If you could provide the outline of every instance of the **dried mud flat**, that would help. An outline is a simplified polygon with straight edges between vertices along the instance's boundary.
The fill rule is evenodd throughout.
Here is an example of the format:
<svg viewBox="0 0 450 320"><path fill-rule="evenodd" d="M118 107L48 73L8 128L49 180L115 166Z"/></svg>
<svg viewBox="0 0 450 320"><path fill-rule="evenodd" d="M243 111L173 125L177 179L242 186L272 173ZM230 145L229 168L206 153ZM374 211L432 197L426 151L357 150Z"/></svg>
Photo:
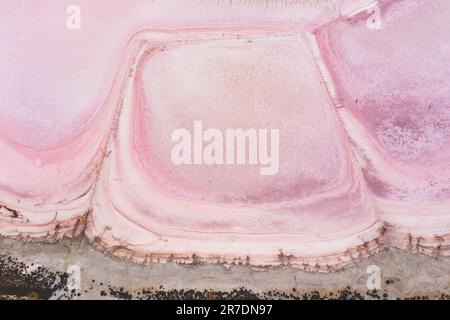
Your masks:
<svg viewBox="0 0 450 320"><path fill-rule="evenodd" d="M420 254L409 253L395 249L388 249L348 269L333 273L310 273L285 267L273 268L262 271L255 271L245 266L237 265L227 269L220 265L205 265L198 262L194 265L181 265L172 263L144 266L103 255L88 244L87 239L65 240L56 244L25 243L20 241L0 239L0 298L5 299L258 299L263 298L288 299L450 299L450 258L434 258ZM371 276L367 272L368 267L374 265L381 269L381 288L377 290L368 290L367 279Z"/></svg>

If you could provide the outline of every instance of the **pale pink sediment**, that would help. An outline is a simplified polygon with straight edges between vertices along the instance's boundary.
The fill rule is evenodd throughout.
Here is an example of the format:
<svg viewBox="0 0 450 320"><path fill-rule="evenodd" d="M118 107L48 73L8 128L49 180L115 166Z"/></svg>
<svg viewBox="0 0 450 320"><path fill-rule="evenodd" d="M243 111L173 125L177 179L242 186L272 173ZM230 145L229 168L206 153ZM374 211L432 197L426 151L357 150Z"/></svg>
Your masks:
<svg viewBox="0 0 450 320"><path fill-rule="evenodd" d="M51 241L67 236L79 235L83 229L79 226L84 224L86 214L91 208L92 187L103 159L104 150L107 139L107 133L108 124L104 120L111 112L105 107L91 123L95 126L83 133L73 142L65 146L51 150L34 150L3 138L0 142L0 150L3 155L0 160L0 164L3 169L0 174L1 187L0 196L0 235L17 238L37 239L48 237Z"/></svg>
<svg viewBox="0 0 450 320"><path fill-rule="evenodd" d="M25 63L15 56L2 74L10 75L19 70L16 86L0 92L9 104L20 106L16 115L2 108L0 147L0 235L28 240L56 241L65 236L80 236L87 223L86 234L94 246L122 258L145 264L158 262L243 264L258 268L286 265L311 271L327 272L350 266L390 245L431 255L449 255L449 192L450 170L447 163L449 135L438 126L426 133L431 137L439 133L437 150L421 150L423 145L406 143L396 150L387 138L381 141L368 116L389 103L387 96L423 103L436 102L436 111L425 115L423 125L445 122L446 74L444 70L435 77L442 82L431 89L433 77L418 78L418 70L396 72L403 82L397 88L389 75L390 70L419 61L434 71L445 65L446 45L439 45L450 32L440 28L450 8L438 0L428 7L421 1L381 1L383 30L369 30L365 24L374 1L330 1L318 6L299 5L289 12L276 1L269 5L275 13L236 6L214 11L215 4L206 0L202 7L196 1L183 3L183 10L175 10L177 3L172 1L161 4L137 0L126 3L103 1L81 3L88 16L86 29L92 35L84 40L79 34L60 29L53 34L67 46L58 49L53 66L44 59L45 47L32 42L38 52ZM207 126L219 128L280 127L281 142L280 173L272 177L258 175L258 167L212 168L181 168L170 163L170 131L180 127L188 127L200 117ZM27 109L38 106L52 87L55 91L42 113L53 121L34 124L26 116ZM68 63L84 66L79 73L67 71L69 88L58 87L59 72ZM383 47L405 37L406 59ZM423 47L428 42L441 50L432 62ZM46 8L55 14L70 3L62 1L56 5L44 2ZM418 24L410 41L402 26L410 24L413 19ZM430 26L438 31L435 42L418 29ZM406 51L418 40L421 56L416 59ZM61 110L53 116L52 109L67 103L67 117ZM360 103L375 92L380 98L367 104ZM29 90L30 96L20 103L20 89ZM40 71L21 87L24 75L32 77L33 67ZM50 22L39 31L51 32L55 26ZM11 38L10 45L14 48L25 45ZM376 60L380 55L388 67L380 67ZM364 82L376 73L373 87ZM161 23L159 16L170 13L170 19ZM436 16L443 18L433 24L428 21ZM92 88L83 95L82 87ZM425 13L419 17L418 10L424 8ZM68 124L63 131L58 123ZM391 113L386 108L387 123ZM379 67L386 75L377 74Z"/></svg>
<svg viewBox="0 0 450 320"><path fill-rule="evenodd" d="M171 260L192 262L193 257L199 261L210 261L231 264L238 261L255 266L287 264L309 270L330 271L353 264L360 259L380 250L382 242L383 225L377 220L372 203L366 192L361 176L345 146L347 142L321 81L312 56L308 39L300 34L274 29L235 30L223 28L217 31L207 29L177 30L170 32L141 32L132 39L128 51L139 53L136 57L127 56L130 73L125 73L124 88L119 105L121 114L108 149L108 154L99 179L86 233L96 246L119 256L142 263ZM305 140L297 145L292 141L293 151L308 150L312 154L310 162L302 163L287 169L283 182L300 173L313 175L321 171L325 174L327 157L319 161L320 154L334 151L335 164L329 171L327 181L318 183L310 179L316 190L301 186L301 177L294 179L291 194L287 196L263 183L256 184L239 198L233 197L234 187L210 194L210 199L201 201L191 192L194 186L171 191L170 179L162 184L159 180L157 162L152 159L153 154L169 154L154 148L164 148L165 144L161 143L147 149L148 142L142 146L142 133L135 128L144 117L142 110L146 108L159 110L157 116L163 119L177 109L177 88L159 93L149 89L152 94L164 94L164 101L148 100L149 106L143 106L141 75L144 64L159 56L172 57L181 48L189 48L195 52L200 47L203 51L214 50L218 46L223 50L239 50L245 56L262 47L278 53L271 56L273 64L280 58L299 59L279 62L279 72L283 74L295 64L302 66L302 72L307 74L293 82L302 90L291 97L295 99L304 92L302 99L307 99L298 118L316 116L314 131L299 125L287 124L299 130L296 134L289 132L285 139L303 136ZM218 107L214 104L208 114L211 101L204 97L206 105L196 104L196 112L200 109L203 117L219 127L227 123L226 114L218 113ZM202 63L214 63L214 56L195 59L198 55L184 51L188 65L202 69ZM177 60L161 58L167 65L160 66L164 73L157 77L158 85L164 89L165 75L170 67L179 70L183 66L175 64ZM246 185L248 180L257 179L258 175L246 168L234 181ZM181 125L174 119L153 123L170 136L170 125ZM276 87L272 72L260 76L260 85L264 90L267 82ZM212 169L206 176L196 173L195 178L202 186L202 179L220 179ZM234 78L233 67L225 70L219 68L211 74ZM198 83L214 84L214 78L197 79ZM286 118L280 124L296 117L290 112L281 112ZM267 110L262 122L269 121L274 116ZM307 144L309 140L318 142L314 151ZM248 118L231 113L232 118L244 121ZM232 92L240 83L227 82ZM245 69L246 59L238 60L237 65ZM192 83L189 88L194 96L198 90ZM168 172L178 172L175 165L169 165ZM282 194L277 198L263 198L268 194ZM252 97L265 94L263 90L251 93ZM190 100L189 91L182 96L185 101ZM290 56L285 45L296 54ZM283 107L289 107L290 101L284 101ZM280 110L281 96L275 109ZM175 86L170 76L168 85ZM171 159L164 159L163 164L169 164ZM245 93L238 97L245 101ZM153 162L153 168L144 168ZM153 134L152 139L158 141L158 137ZM232 175L234 171L230 170L225 174ZM284 79L286 87L290 78ZM178 113L189 112L186 108ZM270 110L270 104L264 107Z"/></svg>

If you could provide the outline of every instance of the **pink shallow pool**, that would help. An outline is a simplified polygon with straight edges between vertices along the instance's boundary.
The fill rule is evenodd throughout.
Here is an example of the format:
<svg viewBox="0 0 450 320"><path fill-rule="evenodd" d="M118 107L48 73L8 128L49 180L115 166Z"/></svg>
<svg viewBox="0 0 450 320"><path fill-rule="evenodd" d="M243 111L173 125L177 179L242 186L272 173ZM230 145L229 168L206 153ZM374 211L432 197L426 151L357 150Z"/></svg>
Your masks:
<svg viewBox="0 0 450 320"><path fill-rule="evenodd" d="M332 271L347 266L390 245L436 255L448 255L449 229L450 151L448 69L450 6L444 1L327 1L319 5L293 4L290 10L273 1L271 10L233 4L225 9L211 3L145 1L82 2L74 6L66 2L16 5L8 2L0 6L0 12L7 17L1 24L16 31L4 39L0 62L4 84L0 91L4 103L0 109L0 236L50 241L85 233L94 245L117 256L145 264L173 260L181 262L242 263L254 266L287 265L313 271ZM52 17L40 24L44 10Z"/></svg>

